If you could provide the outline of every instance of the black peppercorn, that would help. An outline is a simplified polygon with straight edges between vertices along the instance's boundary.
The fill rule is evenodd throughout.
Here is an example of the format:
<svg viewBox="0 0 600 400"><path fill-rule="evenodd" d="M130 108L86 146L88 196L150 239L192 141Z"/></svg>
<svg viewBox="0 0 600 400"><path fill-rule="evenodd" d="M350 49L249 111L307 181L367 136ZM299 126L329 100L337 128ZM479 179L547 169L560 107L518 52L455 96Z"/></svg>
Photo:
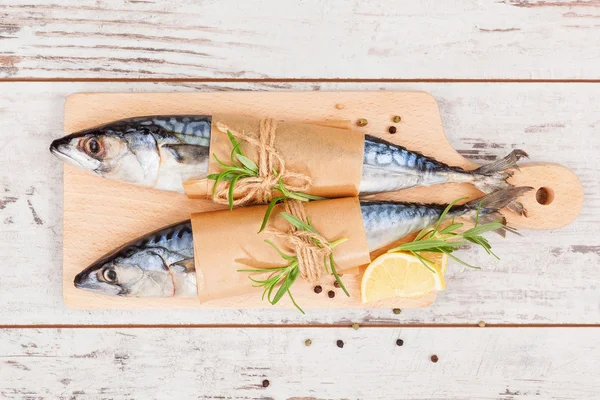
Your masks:
<svg viewBox="0 0 600 400"><path fill-rule="evenodd" d="M397 128L394 126L390 126L388 130L389 133L391 134L395 134L397 132Z"/></svg>
<svg viewBox="0 0 600 400"><path fill-rule="evenodd" d="M433 355L431 356L431 360L433 363L437 363L439 359L437 355Z"/></svg>
<svg viewBox="0 0 600 400"><path fill-rule="evenodd" d="M403 346L404 343L402 339L397 339L396 342L397 346Z"/></svg>
<svg viewBox="0 0 600 400"><path fill-rule="evenodd" d="M328 293L328 297L330 298L334 298L335 296L335 292L331 290Z"/></svg>
<svg viewBox="0 0 600 400"><path fill-rule="evenodd" d="M336 347L343 348L344 346L344 342L341 340L337 340L336 345L338 346Z"/></svg>
<svg viewBox="0 0 600 400"><path fill-rule="evenodd" d="M317 294L322 292L322 287L319 285L318 285L314 287L314 292L317 293Z"/></svg>
<svg viewBox="0 0 600 400"><path fill-rule="evenodd" d="M336 281L338 280L334 281L333 285L335 286L333 287L340 288L340 285L338 281Z"/></svg>
<svg viewBox="0 0 600 400"><path fill-rule="evenodd" d="M266 388L267 387L271 384L270 383L268 379L267 381L266 379L262 381L262 386Z"/></svg>

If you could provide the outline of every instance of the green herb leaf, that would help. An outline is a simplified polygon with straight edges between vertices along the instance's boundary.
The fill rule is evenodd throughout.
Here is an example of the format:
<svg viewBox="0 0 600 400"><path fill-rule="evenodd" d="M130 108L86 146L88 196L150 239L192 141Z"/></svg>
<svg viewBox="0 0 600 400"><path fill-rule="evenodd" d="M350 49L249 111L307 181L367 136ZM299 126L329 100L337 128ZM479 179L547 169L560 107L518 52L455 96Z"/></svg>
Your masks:
<svg viewBox="0 0 600 400"><path fill-rule="evenodd" d="M285 197L283 196L273 198L267 207L261 226L258 232L258 233L262 232L265 228L268 222L268 220L275 206L281 201L285 199Z"/></svg>
<svg viewBox="0 0 600 400"><path fill-rule="evenodd" d="M238 154L242 154L242 152L240 148L241 143L237 141L237 140L234 136L230 130L227 130L227 134L229 139L233 146L234 151Z"/></svg>
<svg viewBox="0 0 600 400"><path fill-rule="evenodd" d="M291 293L292 292L288 290L288 292L287 292L292 302L297 309L303 314L305 314L304 310L297 304L294 298Z"/></svg>
<svg viewBox="0 0 600 400"><path fill-rule="evenodd" d="M289 261L293 261L297 259L295 258L297 257L288 255L282 252L275 244L268 240L265 240L265 242L275 249L282 258ZM288 267L283 267L286 268Z"/></svg>
<svg viewBox="0 0 600 400"><path fill-rule="evenodd" d="M339 276L335 267L335 263L334 259L333 254L330 254L329 259L330 257L330 264L331 270L336 280L347 296L350 297L350 295Z"/></svg>
<svg viewBox="0 0 600 400"><path fill-rule="evenodd" d="M237 159L248 169L252 171L257 174L258 172L258 166L251 160L247 157L241 154L236 154Z"/></svg>
<svg viewBox="0 0 600 400"><path fill-rule="evenodd" d="M230 210L232 210L234 205L234 193L235 183L239 180L241 176L239 174L231 179L231 180L228 192L228 198L229 206Z"/></svg>

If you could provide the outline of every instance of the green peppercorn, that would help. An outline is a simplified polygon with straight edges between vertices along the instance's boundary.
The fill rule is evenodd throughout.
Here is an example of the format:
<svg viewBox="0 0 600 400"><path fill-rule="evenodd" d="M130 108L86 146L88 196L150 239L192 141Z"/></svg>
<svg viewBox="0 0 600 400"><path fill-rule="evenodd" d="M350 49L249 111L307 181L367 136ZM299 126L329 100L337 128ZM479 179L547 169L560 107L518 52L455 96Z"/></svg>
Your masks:
<svg viewBox="0 0 600 400"><path fill-rule="evenodd" d="M354 323L353 322L352 327L354 330L358 330L360 326L358 323Z"/></svg>
<svg viewBox="0 0 600 400"><path fill-rule="evenodd" d="M401 313L401 309L397 308L394 308L393 311L394 314L399 315Z"/></svg>
<svg viewBox="0 0 600 400"><path fill-rule="evenodd" d="M306 339L305 342L305 346L311 346L312 342L312 340L310 339Z"/></svg>
<svg viewBox="0 0 600 400"><path fill-rule="evenodd" d="M401 121L401 117L397 115L395 115L394 117L393 115L392 121L395 123L399 123Z"/></svg>
<svg viewBox="0 0 600 400"><path fill-rule="evenodd" d="M367 119L363 118L362 118L357 121L357 125L360 127L363 127L367 125L368 123Z"/></svg>

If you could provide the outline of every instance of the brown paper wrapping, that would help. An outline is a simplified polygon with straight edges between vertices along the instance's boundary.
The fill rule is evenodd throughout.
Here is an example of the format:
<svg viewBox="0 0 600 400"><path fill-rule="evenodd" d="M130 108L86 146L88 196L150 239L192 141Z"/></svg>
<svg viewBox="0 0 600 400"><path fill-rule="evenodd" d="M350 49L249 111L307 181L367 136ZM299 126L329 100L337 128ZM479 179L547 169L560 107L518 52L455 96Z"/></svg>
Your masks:
<svg viewBox="0 0 600 400"><path fill-rule="evenodd" d="M257 233L265 214L266 206L255 206L228 211L218 211L193 214L191 218L194 241L195 264L199 297L202 302L217 299L237 296L255 292L260 296L263 289L253 287L253 282L248 279L248 273L236 272L240 269L253 269L257 267L288 265L271 246L263 241L267 238L288 254L292 254L285 244L285 240L267 232ZM317 231L330 241L344 237L349 239L334 249L334 258L339 272L370 262L369 253L358 198L344 198L312 202L305 204L306 213ZM289 223L280 216L281 206L277 206L273 211L268 227L288 231ZM254 274L254 278L261 279L264 274Z"/></svg>
<svg viewBox="0 0 600 400"><path fill-rule="evenodd" d="M345 122L337 128L307 124L279 121L276 132L275 146L285 161L287 170L308 175L312 178L313 184L308 193L314 195L325 197L350 197L358 195L363 163L364 147L364 134L348 130ZM216 124L220 122L234 130L248 132L258 132L260 119L256 118L224 114L214 114L212 120L210 148L209 174L220 172L221 168L212 155L216 154L221 160L229 160L232 147L227 135L217 129ZM204 179L184 183L184 187L187 195L192 198L209 198L214 181ZM243 150L247 156L256 161L258 153L250 146L242 144Z"/></svg>

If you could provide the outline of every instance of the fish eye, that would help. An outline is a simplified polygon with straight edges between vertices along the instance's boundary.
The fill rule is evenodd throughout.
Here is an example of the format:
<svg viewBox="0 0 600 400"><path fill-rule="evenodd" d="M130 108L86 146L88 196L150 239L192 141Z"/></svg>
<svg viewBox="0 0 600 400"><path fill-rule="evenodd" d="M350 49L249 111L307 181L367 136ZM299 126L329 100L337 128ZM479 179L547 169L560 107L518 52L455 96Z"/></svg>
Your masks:
<svg viewBox="0 0 600 400"><path fill-rule="evenodd" d="M84 144L84 148L87 153L94 156L98 155L102 152L103 148L102 143L95 138L91 138L87 139Z"/></svg>
<svg viewBox="0 0 600 400"><path fill-rule="evenodd" d="M117 273L112 269L107 269L103 271L103 275L102 275L105 281L109 283L116 283L117 279Z"/></svg>

